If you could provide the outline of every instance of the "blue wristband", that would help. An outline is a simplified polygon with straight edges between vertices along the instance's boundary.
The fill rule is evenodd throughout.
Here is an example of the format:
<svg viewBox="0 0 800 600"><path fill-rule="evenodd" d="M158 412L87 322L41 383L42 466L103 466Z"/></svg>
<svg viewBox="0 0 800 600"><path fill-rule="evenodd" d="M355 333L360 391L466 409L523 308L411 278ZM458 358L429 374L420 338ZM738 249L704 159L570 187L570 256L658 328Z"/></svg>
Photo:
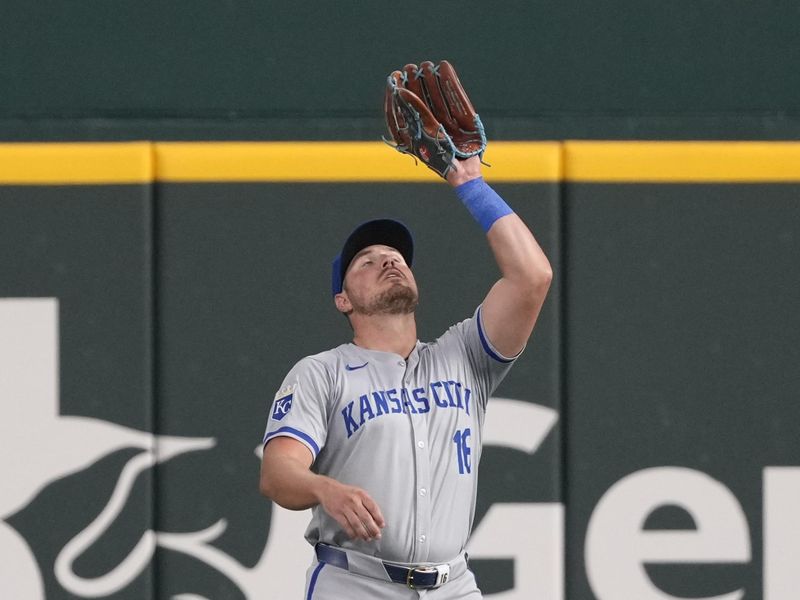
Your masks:
<svg viewBox="0 0 800 600"><path fill-rule="evenodd" d="M502 217L514 212L505 202L481 177L462 184L455 188L456 194L485 232L488 232L495 221Z"/></svg>

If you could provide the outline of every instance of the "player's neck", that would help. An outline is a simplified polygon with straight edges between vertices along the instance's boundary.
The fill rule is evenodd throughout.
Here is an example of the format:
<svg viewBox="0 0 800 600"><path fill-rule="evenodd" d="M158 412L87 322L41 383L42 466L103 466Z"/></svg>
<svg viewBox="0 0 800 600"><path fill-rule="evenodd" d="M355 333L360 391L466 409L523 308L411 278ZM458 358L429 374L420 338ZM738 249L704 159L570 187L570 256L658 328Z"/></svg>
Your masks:
<svg viewBox="0 0 800 600"><path fill-rule="evenodd" d="M361 315L353 322L354 332L353 343L363 348L395 353L405 358L409 355L416 345L417 339L415 315L413 313L400 315L379 315L365 316Z"/></svg>

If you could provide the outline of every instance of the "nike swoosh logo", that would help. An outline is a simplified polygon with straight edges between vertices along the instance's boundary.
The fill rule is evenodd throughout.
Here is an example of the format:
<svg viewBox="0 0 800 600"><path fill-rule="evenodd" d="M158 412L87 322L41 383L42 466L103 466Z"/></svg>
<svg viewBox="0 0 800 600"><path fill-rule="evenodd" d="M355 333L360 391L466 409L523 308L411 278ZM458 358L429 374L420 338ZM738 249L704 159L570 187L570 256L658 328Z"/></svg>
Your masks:
<svg viewBox="0 0 800 600"><path fill-rule="evenodd" d="M363 363L365 364L360 365L352 366L348 364L345 365L346 370L351 371L357 370L363 368L368 365L368 362Z"/></svg>

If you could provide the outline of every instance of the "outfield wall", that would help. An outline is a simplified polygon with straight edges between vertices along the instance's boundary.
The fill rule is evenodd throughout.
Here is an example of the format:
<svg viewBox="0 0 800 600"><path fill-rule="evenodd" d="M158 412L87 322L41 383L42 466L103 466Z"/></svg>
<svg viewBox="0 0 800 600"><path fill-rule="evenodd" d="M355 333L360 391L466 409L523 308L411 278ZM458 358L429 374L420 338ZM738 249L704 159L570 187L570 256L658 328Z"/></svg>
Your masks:
<svg viewBox="0 0 800 600"><path fill-rule="evenodd" d="M0 391L3 489L0 522L0 587L7 598L177 598L240 599L300 597L310 549L301 538L308 515L275 508L258 494L259 445L269 405L284 374L297 359L347 340L350 332L329 297L329 263L350 228L369 217L389 215L407 222L418 240L415 271L422 293L418 316L421 339L433 339L452 323L471 314L498 274L481 232L441 180L380 144L173 144L140 142L125 144L0 144ZM489 145L487 178L532 228L554 266L555 280L532 341L490 405L474 535L469 547L473 568L488 599L655 600L708 597L785 600L795 599L800 465L797 437L800 350L800 203L800 145L788 143L497 143Z"/></svg>
<svg viewBox="0 0 800 600"><path fill-rule="evenodd" d="M446 1L434 8L425 0L353 2L262 1L254 2L118 0L114 2L38 3L4 0L0 32L0 140L335 140L377 140L383 130L381 107L385 76L405 63L447 59L455 65L493 140L604 139L800 139L800 48L797 43L800 15L795 2L730 0L679 1L622 0L591 4L559 0Z"/></svg>

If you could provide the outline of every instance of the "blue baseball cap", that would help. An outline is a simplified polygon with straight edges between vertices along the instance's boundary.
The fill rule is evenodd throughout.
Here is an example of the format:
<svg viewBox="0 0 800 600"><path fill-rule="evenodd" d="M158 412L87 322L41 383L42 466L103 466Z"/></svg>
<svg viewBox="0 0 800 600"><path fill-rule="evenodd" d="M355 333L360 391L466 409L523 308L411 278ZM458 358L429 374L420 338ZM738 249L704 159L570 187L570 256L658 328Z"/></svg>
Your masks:
<svg viewBox="0 0 800 600"><path fill-rule="evenodd" d="M408 228L401 222L390 219L379 219L366 222L358 226L347 238L340 253L334 260L332 266L332 296L341 293L346 272L355 255L363 249L372 245L385 245L396 249L403 257L407 265L411 266L413 258L413 237Z"/></svg>

